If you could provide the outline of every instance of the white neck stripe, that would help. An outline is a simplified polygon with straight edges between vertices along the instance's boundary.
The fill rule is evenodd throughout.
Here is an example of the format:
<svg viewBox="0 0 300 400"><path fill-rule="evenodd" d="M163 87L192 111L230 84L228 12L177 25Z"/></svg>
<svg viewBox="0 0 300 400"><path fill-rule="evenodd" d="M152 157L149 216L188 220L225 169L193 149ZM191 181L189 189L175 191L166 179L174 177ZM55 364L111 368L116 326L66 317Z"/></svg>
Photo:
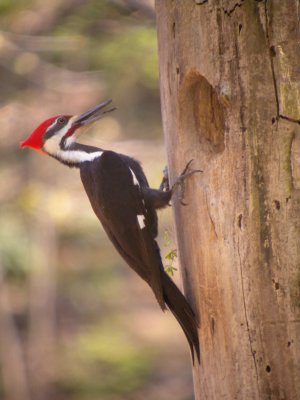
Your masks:
<svg viewBox="0 0 300 400"><path fill-rule="evenodd" d="M102 156L103 152L104 151L98 151L90 153L85 152L80 150L58 150L60 151L56 152L55 157L60 160L69 164L79 164L83 162L90 162Z"/></svg>
<svg viewBox="0 0 300 400"><path fill-rule="evenodd" d="M65 146L66 148L68 147L75 142L75 134L73 133L72 135L66 138L65 142Z"/></svg>

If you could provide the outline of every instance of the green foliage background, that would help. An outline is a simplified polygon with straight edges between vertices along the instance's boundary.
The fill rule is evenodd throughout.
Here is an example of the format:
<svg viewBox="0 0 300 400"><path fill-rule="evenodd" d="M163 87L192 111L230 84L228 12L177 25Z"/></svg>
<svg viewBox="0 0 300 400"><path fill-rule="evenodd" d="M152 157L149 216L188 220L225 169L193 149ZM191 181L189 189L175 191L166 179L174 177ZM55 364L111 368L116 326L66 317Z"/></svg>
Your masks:
<svg viewBox="0 0 300 400"><path fill-rule="evenodd" d="M78 173L29 150L19 150L18 145L44 118L61 113L70 114L79 113L105 99L112 98L118 110L98 124L81 139L85 142L126 153L141 160L152 185L158 187L165 162L160 117L155 20L152 1L92 0L45 1L39 0L0 0L0 86L1 90L0 107L0 324L0 398L33 399L162 399L191 399L193 393L187 345L179 328L171 316L162 314L149 290L118 257L93 214L80 182ZM170 256L169 265L177 280L175 249L174 239L169 233L167 246L161 241L163 256ZM161 230L170 229L170 210L161 215ZM20 349L19 358L13 359L15 348Z"/></svg>

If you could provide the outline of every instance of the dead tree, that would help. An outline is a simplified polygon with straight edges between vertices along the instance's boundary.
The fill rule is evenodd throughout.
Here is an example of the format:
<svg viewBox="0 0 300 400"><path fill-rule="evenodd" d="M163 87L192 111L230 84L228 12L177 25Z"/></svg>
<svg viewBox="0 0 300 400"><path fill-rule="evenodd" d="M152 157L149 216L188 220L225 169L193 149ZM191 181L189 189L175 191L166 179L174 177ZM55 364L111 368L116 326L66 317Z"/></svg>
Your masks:
<svg viewBox="0 0 300 400"><path fill-rule="evenodd" d="M295 0L184 0L156 0L162 114L171 178L176 176L187 162L193 158L195 167L203 169L205 173L189 180L186 192L187 207L182 207L175 201L174 210L179 253L186 293L200 317L201 366L194 369L196 399L295 400L300 399L300 112L299 3Z"/></svg>

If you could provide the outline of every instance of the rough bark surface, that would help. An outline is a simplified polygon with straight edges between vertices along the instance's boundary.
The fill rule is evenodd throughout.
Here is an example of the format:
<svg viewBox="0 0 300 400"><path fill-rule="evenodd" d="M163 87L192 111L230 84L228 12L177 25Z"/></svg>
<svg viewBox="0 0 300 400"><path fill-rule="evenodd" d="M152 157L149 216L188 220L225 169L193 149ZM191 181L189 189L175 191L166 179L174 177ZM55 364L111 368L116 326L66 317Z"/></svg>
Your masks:
<svg viewBox="0 0 300 400"><path fill-rule="evenodd" d="M174 210L179 253L186 293L200 317L201 366L194 369L196 399L295 400L300 399L300 130L299 126L300 110L299 2L295 0L223 0L156 0L162 111L163 123L172 181L189 159L195 159L194 166L205 171L201 176L193 176L187 184L186 197L189 207L182 207L175 201Z"/></svg>

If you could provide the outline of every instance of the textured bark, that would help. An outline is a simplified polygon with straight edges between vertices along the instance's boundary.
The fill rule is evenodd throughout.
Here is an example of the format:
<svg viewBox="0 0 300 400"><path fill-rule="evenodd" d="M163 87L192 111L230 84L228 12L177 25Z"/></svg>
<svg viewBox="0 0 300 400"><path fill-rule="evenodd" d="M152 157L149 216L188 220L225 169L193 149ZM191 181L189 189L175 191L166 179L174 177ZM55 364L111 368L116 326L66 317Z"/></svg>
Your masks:
<svg viewBox="0 0 300 400"><path fill-rule="evenodd" d="M258 399L295 400L300 398L300 131L299 127L300 111L299 5L297 0L242 0L238 1L204 0L156 0L162 113L171 179L177 175L189 159L195 159L194 167L204 169L203 175L190 178L186 192L187 207L181 207L175 199L174 210L179 252L185 291L200 318L201 366L193 368L196 399Z"/></svg>

